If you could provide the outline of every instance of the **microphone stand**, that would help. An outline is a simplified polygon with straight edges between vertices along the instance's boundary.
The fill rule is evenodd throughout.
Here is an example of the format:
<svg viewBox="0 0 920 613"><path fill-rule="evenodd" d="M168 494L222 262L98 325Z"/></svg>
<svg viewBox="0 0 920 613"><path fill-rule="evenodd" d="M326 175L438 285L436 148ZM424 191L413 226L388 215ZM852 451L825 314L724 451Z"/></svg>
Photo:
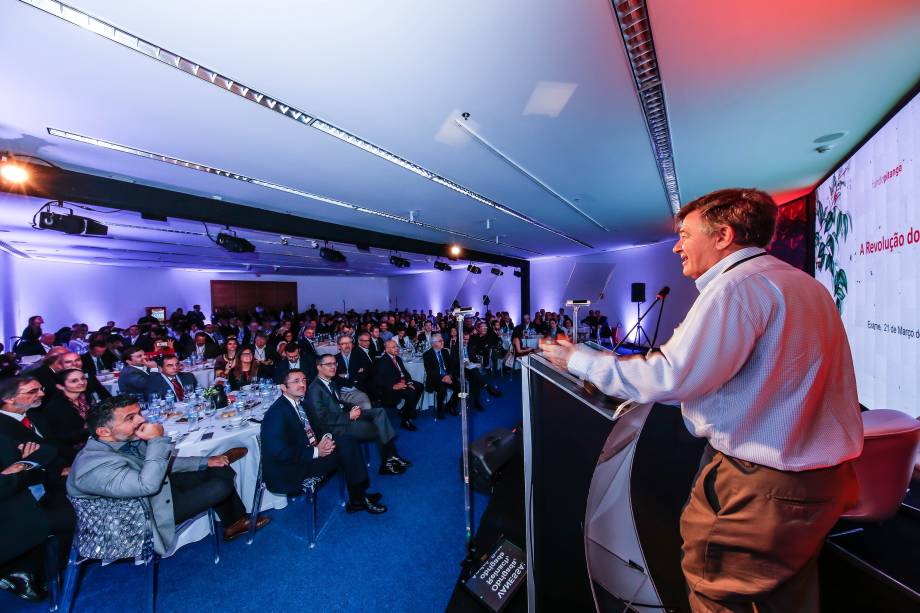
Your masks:
<svg viewBox="0 0 920 613"><path fill-rule="evenodd" d="M472 545L473 527L473 513L470 481L468 413L467 402L468 392L465 374L463 327L465 316L471 313L472 309L456 308L453 313L456 318L458 330L458 354L460 385L460 390L459 394L461 411L461 436L462 458L464 491L465 533L467 548L470 549Z"/></svg>
<svg viewBox="0 0 920 613"><path fill-rule="evenodd" d="M614 347L612 351L615 353L626 341L631 333L638 327L639 327L642 321L662 298L660 296L656 296L656 298L646 311L639 316L638 320L629 331L625 333L623 337Z"/></svg>
<svg viewBox="0 0 920 613"><path fill-rule="evenodd" d="M657 338L659 331L660 323L663 311L664 304L667 294L662 295L664 296L656 296L656 298L660 298L661 304L660 306L653 338L651 342L651 349L654 349Z"/></svg>

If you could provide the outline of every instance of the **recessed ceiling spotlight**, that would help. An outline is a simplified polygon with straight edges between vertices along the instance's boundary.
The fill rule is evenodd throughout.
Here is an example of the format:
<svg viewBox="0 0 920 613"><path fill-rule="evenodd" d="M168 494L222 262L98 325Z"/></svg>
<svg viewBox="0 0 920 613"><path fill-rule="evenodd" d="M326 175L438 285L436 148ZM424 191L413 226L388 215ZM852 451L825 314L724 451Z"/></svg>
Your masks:
<svg viewBox="0 0 920 613"><path fill-rule="evenodd" d="M814 144L819 144L828 143L832 141L837 140L845 136L849 132L843 131L826 134L813 140Z"/></svg>
<svg viewBox="0 0 920 613"><path fill-rule="evenodd" d="M462 248L458 245L452 245L449 250L449 254L453 257L455 258L459 257L462 253Z"/></svg>

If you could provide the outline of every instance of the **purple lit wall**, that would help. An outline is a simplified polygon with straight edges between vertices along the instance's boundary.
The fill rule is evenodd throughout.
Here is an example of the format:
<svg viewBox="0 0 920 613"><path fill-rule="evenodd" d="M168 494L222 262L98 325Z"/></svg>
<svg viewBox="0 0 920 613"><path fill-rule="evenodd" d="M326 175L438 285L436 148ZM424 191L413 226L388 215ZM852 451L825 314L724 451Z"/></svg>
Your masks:
<svg viewBox="0 0 920 613"><path fill-rule="evenodd" d="M472 306L476 311L485 312L482 296L487 293L490 298L489 309L493 311L508 311L515 322L520 319L520 279L514 276L509 268L503 276L491 275L488 267L484 266L482 274L474 275L456 264L454 270L448 272L432 271L389 278L391 308L414 308L445 312L454 300L458 298L463 306Z"/></svg>
<svg viewBox="0 0 920 613"><path fill-rule="evenodd" d="M592 300L591 310L599 308L613 325L620 322L622 332L629 329L637 320L636 305L630 301L630 287L633 282L645 282L647 287L647 307L661 287L667 285L672 290L665 304L657 345L666 341L684 317L698 294L693 282L682 275L679 259L671 252L674 242L669 242L586 256L531 260L531 308L534 312L541 308L557 311L568 298ZM650 337L653 335L657 306L643 323Z"/></svg>
<svg viewBox="0 0 920 613"><path fill-rule="evenodd" d="M175 269L157 269L105 266L13 258L0 251L0 278L3 285L0 306L5 345L11 335L20 333L30 315L41 314L46 321L45 329L51 331L76 322L86 322L93 330L112 318L120 325L137 320L145 306L166 306L170 313L178 306L188 310L194 304L201 304L203 311L210 312L210 279L235 279L298 282L298 305L303 310L313 303L321 310L341 310L344 301L346 307L361 311L367 309L386 308L389 294L387 277L301 277L274 275L255 276L197 272Z"/></svg>

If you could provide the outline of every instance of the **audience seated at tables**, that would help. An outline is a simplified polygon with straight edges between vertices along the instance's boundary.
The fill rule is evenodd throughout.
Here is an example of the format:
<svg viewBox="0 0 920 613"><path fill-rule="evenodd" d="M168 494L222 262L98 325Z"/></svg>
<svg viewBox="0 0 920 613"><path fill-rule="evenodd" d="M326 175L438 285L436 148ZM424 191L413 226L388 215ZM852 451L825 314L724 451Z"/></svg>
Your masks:
<svg viewBox="0 0 920 613"><path fill-rule="evenodd" d="M385 475L395 475L400 474L411 465L399 455L394 442L396 435L385 409L381 407L370 407L369 401L365 408L346 400L341 396L334 380L337 364L336 357L324 354L316 359L318 376L309 386L307 396L308 404L311 408L323 430L338 436L348 434L361 441L377 442L381 460L379 472Z"/></svg>
<svg viewBox="0 0 920 613"><path fill-rule="evenodd" d="M353 351L354 342L350 336L343 334L338 337L337 342L339 353L334 356L336 363L335 384L342 400L350 405L358 405L364 412L371 409L371 401L367 393L371 388L371 382L373 363L363 350Z"/></svg>
<svg viewBox="0 0 920 613"><path fill-rule="evenodd" d="M417 406L423 394L422 384L412 379L399 354L399 348L395 339L391 339L385 343L385 354L376 361L375 368L375 383L376 389L384 405L391 406L397 405L401 401L405 401L400 411L402 428L413 431L418 429L412 421L417 415Z"/></svg>
<svg viewBox="0 0 920 613"><path fill-rule="evenodd" d="M93 401L87 394L87 375L80 369L74 368L64 370L56 374L56 393L46 402L35 417L36 423L45 439L60 450L73 450L74 455L87 441L86 415Z"/></svg>
<svg viewBox="0 0 920 613"><path fill-rule="evenodd" d="M434 392L436 396L436 413L438 418L443 418L445 407L444 403L448 390L452 390L453 394L446 406L451 415L458 415L456 407L459 400L460 381L451 374L451 360L449 351L445 349L442 334L432 333L431 337L431 347L423 355L423 361L426 374L425 390L430 392Z"/></svg>
<svg viewBox="0 0 920 613"><path fill-rule="evenodd" d="M304 480L311 477L322 477L338 469L343 471L349 498L345 508L348 513L366 511L372 514L387 512L387 507L380 504L381 494L368 492L369 482L366 465L358 439L348 434L336 436L324 431L320 421L310 407L304 405L303 400L307 390L307 377L303 370L295 368L286 371L281 383L283 394L265 413L261 426L263 477L269 491L279 494L299 494Z"/></svg>
<svg viewBox="0 0 920 613"><path fill-rule="evenodd" d="M81 369L83 365L80 356L63 347L54 347L37 368L29 372L30 376L34 376L42 384L44 393L44 403L49 402L58 392L57 383L58 385L57 374L69 369ZM87 373L87 398L92 402L97 402L112 395L101 384L94 374Z"/></svg>
<svg viewBox="0 0 920 613"><path fill-rule="evenodd" d="M145 392L145 398L149 399L156 395L160 398L166 398L170 391L178 401L184 400L187 388L195 389L198 385L195 377L192 373L181 372L179 358L174 355L164 355L158 361L158 371L149 373L146 383Z"/></svg>
<svg viewBox="0 0 920 613"><path fill-rule="evenodd" d="M120 395L108 399L91 408L86 422L92 435L74 461L67 483L68 495L78 498L142 498L151 515L155 550L161 556L174 545L176 526L211 508L216 511L224 527L223 540L232 540L249 529L249 518L234 486L235 473L230 466L230 457L242 457L239 449L208 457L176 457L171 461L173 446L164 435L163 426L146 422L134 397ZM261 516L256 527L261 529L270 519Z"/></svg>
<svg viewBox="0 0 920 613"><path fill-rule="evenodd" d="M395 337L394 338L397 342L398 346L400 350L408 350L412 349L414 345L409 337L407 337L407 328L399 328Z"/></svg>
<svg viewBox="0 0 920 613"><path fill-rule="evenodd" d="M230 369L227 378L229 384L232 390L239 390L245 385L249 385L257 381L259 377L259 364L255 361L253 349L245 345L239 352L234 367Z"/></svg>
<svg viewBox="0 0 920 613"><path fill-rule="evenodd" d="M119 375L118 386L121 394L139 395L146 398L148 379L150 375L149 368L155 367L155 363L147 359L145 351L141 348L136 346L128 346L124 351L125 365Z"/></svg>

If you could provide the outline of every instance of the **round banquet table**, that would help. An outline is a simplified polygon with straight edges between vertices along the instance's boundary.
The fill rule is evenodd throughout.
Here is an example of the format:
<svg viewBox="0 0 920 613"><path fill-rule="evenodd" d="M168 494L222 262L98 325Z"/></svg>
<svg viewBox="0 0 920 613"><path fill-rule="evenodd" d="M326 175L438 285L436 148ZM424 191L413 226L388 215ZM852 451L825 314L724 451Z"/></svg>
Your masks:
<svg viewBox="0 0 920 613"><path fill-rule="evenodd" d="M236 474L235 484L238 493L248 512L250 513L257 480L260 457L258 438L260 431L260 425L249 421L241 428L224 428L229 425L228 420L219 419L216 414L210 418L201 421L199 429L187 435L187 425L168 421L164 425L167 434L181 437L175 447L179 457L210 456L222 453L233 447L246 447L248 451L247 455L231 465ZM197 541L208 536L210 530L206 513L195 520L191 526L184 530L166 556L172 555L176 550L189 543ZM281 509L287 506L287 496L274 494L266 490L262 498L261 511L269 509ZM253 410L253 417L258 420L271 403L266 402ZM201 437L208 432L214 432L212 439L202 441Z"/></svg>
<svg viewBox="0 0 920 613"><path fill-rule="evenodd" d="M215 382L215 373L213 365L210 366L203 364L199 366L190 368L183 367L181 372L190 372L196 379L197 385L204 388L210 387ZM113 395L119 394L118 380L110 374L100 374L99 379L100 383ZM157 371L151 369L151 374Z"/></svg>

